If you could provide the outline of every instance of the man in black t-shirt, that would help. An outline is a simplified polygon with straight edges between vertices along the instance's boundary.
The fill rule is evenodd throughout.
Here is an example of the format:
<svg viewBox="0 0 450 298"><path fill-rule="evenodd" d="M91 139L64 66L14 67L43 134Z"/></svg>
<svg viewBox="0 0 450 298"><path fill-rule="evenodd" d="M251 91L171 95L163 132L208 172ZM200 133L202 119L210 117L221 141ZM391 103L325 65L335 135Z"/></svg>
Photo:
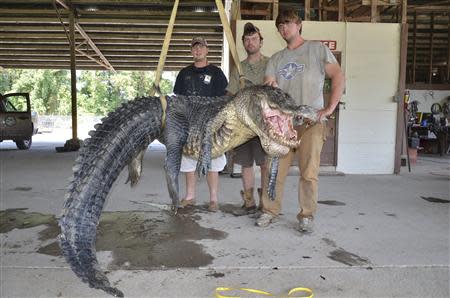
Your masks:
<svg viewBox="0 0 450 298"><path fill-rule="evenodd" d="M177 76L174 88L174 93L179 95L196 96L222 96L226 93L225 89L228 83L226 78L221 69L209 63L207 59L208 49L208 45L205 39L201 37L193 37L191 44L191 51L194 61L194 63L182 69ZM195 204L195 195L196 181L195 172L197 161L184 155L182 157L180 172L185 172L186 178L186 195L181 201L181 205L184 207ZM224 169L226 162L225 154L211 161L211 169L209 169L207 176L210 198L209 210L215 213L218 209L218 172Z"/></svg>

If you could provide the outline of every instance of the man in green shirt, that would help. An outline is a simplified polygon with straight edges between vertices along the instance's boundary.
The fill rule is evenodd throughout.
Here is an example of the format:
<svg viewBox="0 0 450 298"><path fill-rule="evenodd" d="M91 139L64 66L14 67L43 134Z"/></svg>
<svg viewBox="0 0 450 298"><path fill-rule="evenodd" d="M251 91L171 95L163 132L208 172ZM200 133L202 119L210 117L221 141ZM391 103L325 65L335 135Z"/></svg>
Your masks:
<svg viewBox="0 0 450 298"><path fill-rule="evenodd" d="M253 193L254 192L255 178L253 166L254 163L261 168L261 186L266 172L265 159L265 153L262 148L259 138L256 137L234 149L234 162L242 166L242 173L243 191L241 191L241 195L244 201L242 208L233 213L238 216L255 213L257 208ZM242 39L243 44L247 54L247 58L241 62L242 71L245 78L245 86L263 84L266 66L268 61L268 57L262 55L261 50L263 43L263 38L258 28L249 22L245 24ZM234 95L240 90L239 75L235 68L231 72L229 85L226 89L229 95ZM259 208L261 208L261 199Z"/></svg>

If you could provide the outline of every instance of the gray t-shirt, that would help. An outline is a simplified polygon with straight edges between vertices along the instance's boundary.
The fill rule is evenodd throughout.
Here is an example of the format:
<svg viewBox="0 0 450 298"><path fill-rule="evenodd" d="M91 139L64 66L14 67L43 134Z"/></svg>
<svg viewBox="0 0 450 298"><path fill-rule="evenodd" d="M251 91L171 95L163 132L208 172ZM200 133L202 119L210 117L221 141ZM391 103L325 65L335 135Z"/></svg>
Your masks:
<svg viewBox="0 0 450 298"><path fill-rule="evenodd" d="M328 48L318 41L305 41L301 46L293 50L290 50L286 48L274 54L269 60L266 70L266 76L275 77L278 85L281 89L289 93L298 104L305 104L320 109L324 107L323 88L325 77L325 65L328 63L338 63L334 56Z"/></svg>
<svg viewBox="0 0 450 298"><path fill-rule="evenodd" d="M266 66L269 59L268 57L262 55L260 60L258 62L251 64L253 63L248 62L248 59L241 61L242 72L246 79L245 87L264 83L264 78ZM230 77L229 83L226 90L235 95L240 89L239 75L236 68L233 68L231 72Z"/></svg>

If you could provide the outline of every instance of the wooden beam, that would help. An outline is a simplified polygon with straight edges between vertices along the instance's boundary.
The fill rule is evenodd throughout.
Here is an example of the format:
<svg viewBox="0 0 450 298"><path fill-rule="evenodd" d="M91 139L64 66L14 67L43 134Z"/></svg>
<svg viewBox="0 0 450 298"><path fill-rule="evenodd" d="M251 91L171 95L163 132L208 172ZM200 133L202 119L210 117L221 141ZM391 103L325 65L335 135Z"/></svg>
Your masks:
<svg viewBox="0 0 450 298"><path fill-rule="evenodd" d="M378 0L376 5L379 6L386 6L399 5L402 0ZM369 0L362 0L360 3L360 5L372 5L373 1Z"/></svg>
<svg viewBox="0 0 450 298"><path fill-rule="evenodd" d="M304 0L304 7L305 13L305 17L304 17L306 21L309 21L310 19L311 0Z"/></svg>
<svg viewBox="0 0 450 298"><path fill-rule="evenodd" d="M420 7L414 7L408 6L409 10L412 11L426 12L435 11L436 13L438 12L445 13L449 11L450 11L450 6L432 6L426 5L428 6Z"/></svg>
<svg viewBox="0 0 450 298"><path fill-rule="evenodd" d="M99 18L93 18L79 17L76 22L79 24L88 25L101 24L111 26L117 25L154 26L167 27L167 18L153 18L149 19L149 16L142 16L138 18L133 16L130 18L125 18L113 17L109 18L106 16ZM2 16L0 23L5 24L25 24L29 23L34 24L43 24L47 25L56 24L61 24L59 19L51 16L47 17L41 16ZM203 19L195 20L195 23L188 19L179 19L176 25L180 27L199 27L203 26L208 27L221 27L223 26L214 19ZM68 24L63 18L62 22Z"/></svg>
<svg viewBox="0 0 450 298"><path fill-rule="evenodd" d="M56 2L66 9L67 10L69 10L70 9L68 5L66 5L66 3L62 0L56 0Z"/></svg>
<svg viewBox="0 0 450 298"><path fill-rule="evenodd" d="M371 0L371 22L373 23L377 22L378 18L378 9L377 4L378 6L378 0Z"/></svg>
<svg viewBox="0 0 450 298"><path fill-rule="evenodd" d="M339 22L345 21L345 1L343 0L339 0L338 7L338 21L341 21Z"/></svg>
<svg viewBox="0 0 450 298"><path fill-rule="evenodd" d="M79 24L75 24L75 26L77 30L83 37L98 56L100 59L102 63L100 64L105 65L107 65L107 69L112 70L110 71L115 71L113 66L111 65L107 59L98 48L96 45L88 35Z"/></svg>

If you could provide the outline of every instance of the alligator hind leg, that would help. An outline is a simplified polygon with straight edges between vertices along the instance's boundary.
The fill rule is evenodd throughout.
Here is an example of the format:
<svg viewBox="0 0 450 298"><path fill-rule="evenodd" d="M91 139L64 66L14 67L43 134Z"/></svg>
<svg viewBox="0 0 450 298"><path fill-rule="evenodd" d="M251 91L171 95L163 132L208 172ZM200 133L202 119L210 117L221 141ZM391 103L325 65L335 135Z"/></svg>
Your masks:
<svg viewBox="0 0 450 298"><path fill-rule="evenodd" d="M167 150L164 168L165 170L167 185L170 197L172 201L173 206L175 210L179 208L179 173L181 164L181 160L183 147L186 142L188 134L187 130L180 129L179 126L168 123L165 131L166 145Z"/></svg>

